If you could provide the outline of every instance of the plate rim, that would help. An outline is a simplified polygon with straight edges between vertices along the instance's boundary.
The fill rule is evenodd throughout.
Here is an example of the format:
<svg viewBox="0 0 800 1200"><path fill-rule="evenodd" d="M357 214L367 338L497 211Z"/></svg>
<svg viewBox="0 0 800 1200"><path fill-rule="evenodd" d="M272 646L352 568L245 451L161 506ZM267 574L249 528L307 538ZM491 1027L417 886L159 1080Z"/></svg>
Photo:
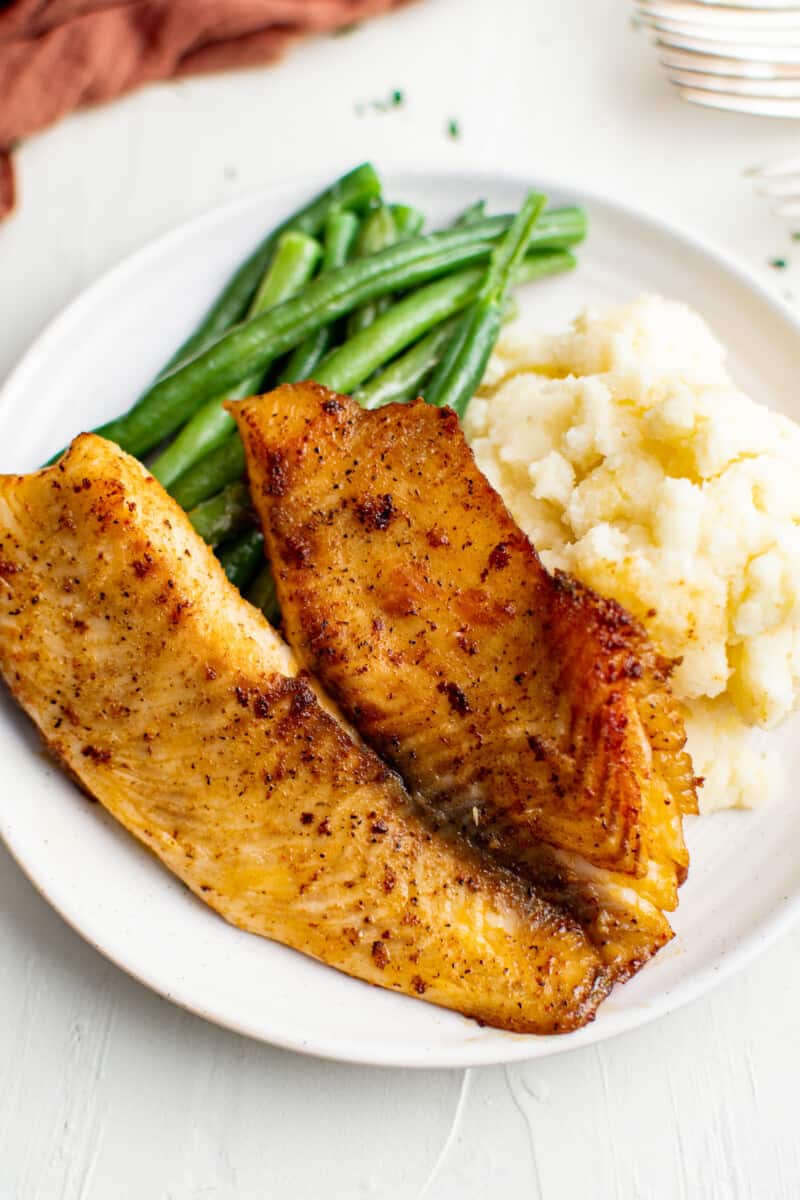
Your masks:
<svg viewBox="0 0 800 1200"><path fill-rule="evenodd" d="M504 1033L490 1041L459 1042L451 1047L421 1046L415 1054L402 1048L396 1054L387 1043L380 1054L345 1040L334 1044L258 1029L248 1022L204 1007L201 999L182 993L144 965L105 945L80 925L80 914L72 913L52 895L21 848L19 854L0 806L0 837L19 868L48 905L87 943L137 982L179 1007L214 1024L266 1044L331 1061L362 1065L424 1069L463 1069L467 1067L521 1062L568 1052L629 1033L698 999L747 965L800 921L800 887L753 925L722 958L694 972L676 988L667 990L644 1006L633 1008L622 1027L599 1031L592 1023L570 1034L544 1039ZM593 203L685 246L735 278L800 337L800 316L756 274L755 269L712 239L680 223L602 192L533 173L529 175L488 164L470 163L454 168L433 164L410 165L376 158L381 177L421 183L474 180L478 190L488 183L521 191L532 185L562 195L571 195L590 210ZM268 186L212 208L165 231L122 258L60 308L35 337L0 386L0 412L13 403L16 393L24 393L28 375L35 370L39 359L110 291L184 242L251 209L272 204L295 190L320 186L338 173L336 164L331 170L316 170L275 180Z"/></svg>

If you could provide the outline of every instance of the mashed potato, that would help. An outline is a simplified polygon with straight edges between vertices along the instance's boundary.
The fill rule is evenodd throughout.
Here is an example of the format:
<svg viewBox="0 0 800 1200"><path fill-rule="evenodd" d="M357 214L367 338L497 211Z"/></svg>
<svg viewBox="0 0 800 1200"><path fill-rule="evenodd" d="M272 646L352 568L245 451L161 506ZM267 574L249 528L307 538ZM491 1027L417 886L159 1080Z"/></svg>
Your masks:
<svg viewBox="0 0 800 1200"><path fill-rule="evenodd" d="M532 335L516 325L504 335L465 423L476 459L539 550L547 567L566 569L602 593L615 597L642 620L660 651L680 661L673 678L674 692L688 704L690 745L698 773L706 775L702 809L756 805L780 788L778 767L750 728L774 726L797 706L800 687L800 427L737 391L726 372L724 351L698 316L682 305L647 296L630 305L583 313L565 333Z"/></svg>

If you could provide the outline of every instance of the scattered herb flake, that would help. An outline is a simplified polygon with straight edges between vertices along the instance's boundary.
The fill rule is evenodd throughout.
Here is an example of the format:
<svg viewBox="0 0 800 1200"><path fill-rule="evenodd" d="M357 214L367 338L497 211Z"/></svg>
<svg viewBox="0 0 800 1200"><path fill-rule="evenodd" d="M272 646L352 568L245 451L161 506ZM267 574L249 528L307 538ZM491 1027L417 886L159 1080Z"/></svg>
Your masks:
<svg viewBox="0 0 800 1200"><path fill-rule="evenodd" d="M363 22L355 21L348 24L343 25L333 30L333 36L337 37L349 35L359 29L362 23Z"/></svg>
<svg viewBox="0 0 800 1200"><path fill-rule="evenodd" d="M791 235L792 239L796 241L800 241L800 231L794 231Z"/></svg>
<svg viewBox="0 0 800 1200"><path fill-rule="evenodd" d="M769 265L776 269L782 270L788 268L788 263L787 259L781 257L777 257L769 260Z"/></svg>
<svg viewBox="0 0 800 1200"><path fill-rule="evenodd" d="M405 95L403 91L399 89L394 89L386 99L375 99L369 102L359 101L355 104L355 110L358 115L364 115L367 111L386 112L394 108L401 107L405 102Z"/></svg>
<svg viewBox="0 0 800 1200"><path fill-rule="evenodd" d="M461 132L459 123L456 119L452 118L448 121L447 130L448 136L453 140L459 139Z"/></svg>

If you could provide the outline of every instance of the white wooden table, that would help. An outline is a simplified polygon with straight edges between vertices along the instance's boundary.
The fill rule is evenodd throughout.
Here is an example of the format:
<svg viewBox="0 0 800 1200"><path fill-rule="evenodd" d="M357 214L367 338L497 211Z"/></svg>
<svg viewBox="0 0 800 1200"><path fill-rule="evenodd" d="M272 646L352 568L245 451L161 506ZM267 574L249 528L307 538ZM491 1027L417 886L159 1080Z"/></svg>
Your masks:
<svg viewBox="0 0 800 1200"><path fill-rule="evenodd" d="M451 1072L369 1070L309 1060L244 1040L173 1008L105 962L47 907L4 851L0 855L0 1200L234 1200L267 1197L478 1199L492 1194L566 1200L782 1197L800 1196L800 1163L795 1074L800 1072L800 929L707 998L648 1028L586 1051L569 1053L529 1067ZM800 289L800 268L777 271L767 260L800 253L741 176L743 166L797 149L800 127L690 109L673 98L623 0L430 0L348 35L303 46L276 68L154 88L99 112L81 115L25 146L19 156L21 211L0 230L0 379L59 307L121 257L184 219L281 178L329 164L333 171L368 156L399 165L494 165L548 175L622 197L695 227L751 262L779 290ZM359 104L387 96L401 88L405 103L389 112L359 112ZM458 120L460 138L446 135L449 120Z"/></svg>

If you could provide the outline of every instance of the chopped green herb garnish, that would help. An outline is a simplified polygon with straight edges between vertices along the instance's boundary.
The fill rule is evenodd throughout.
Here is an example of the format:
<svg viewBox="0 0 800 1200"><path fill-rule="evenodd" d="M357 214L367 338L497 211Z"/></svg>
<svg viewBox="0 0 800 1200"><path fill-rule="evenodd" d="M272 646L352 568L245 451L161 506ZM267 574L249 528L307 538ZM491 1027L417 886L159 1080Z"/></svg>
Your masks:
<svg viewBox="0 0 800 1200"><path fill-rule="evenodd" d="M399 89L395 89L386 99L375 99L369 102L360 101L356 103L355 110L358 115L362 115L368 111L385 112L403 105L405 101L405 96L403 91Z"/></svg>
<svg viewBox="0 0 800 1200"><path fill-rule="evenodd" d="M333 30L333 36L344 36L353 33L361 26L362 22L357 21L344 25L343 25Z"/></svg>
<svg viewBox="0 0 800 1200"><path fill-rule="evenodd" d="M800 241L800 231L794 231L791 235L792 239L796 241Z"/></svg>
<svg viewBox="0 0 800 1200"><path fill-rule="evenodd" d="M776 269L786 269L788 265L788 261L784 258L780 257L776 257L768 261L770 266Z"/></svg>
<svg viewBox="0 0 800 1200"><path fill-rule="evenodd" d="M453 140L457 140L460 136L461 132L459 122L455 119L451 118L448 122L447 129L448 136Z"/></svg>

